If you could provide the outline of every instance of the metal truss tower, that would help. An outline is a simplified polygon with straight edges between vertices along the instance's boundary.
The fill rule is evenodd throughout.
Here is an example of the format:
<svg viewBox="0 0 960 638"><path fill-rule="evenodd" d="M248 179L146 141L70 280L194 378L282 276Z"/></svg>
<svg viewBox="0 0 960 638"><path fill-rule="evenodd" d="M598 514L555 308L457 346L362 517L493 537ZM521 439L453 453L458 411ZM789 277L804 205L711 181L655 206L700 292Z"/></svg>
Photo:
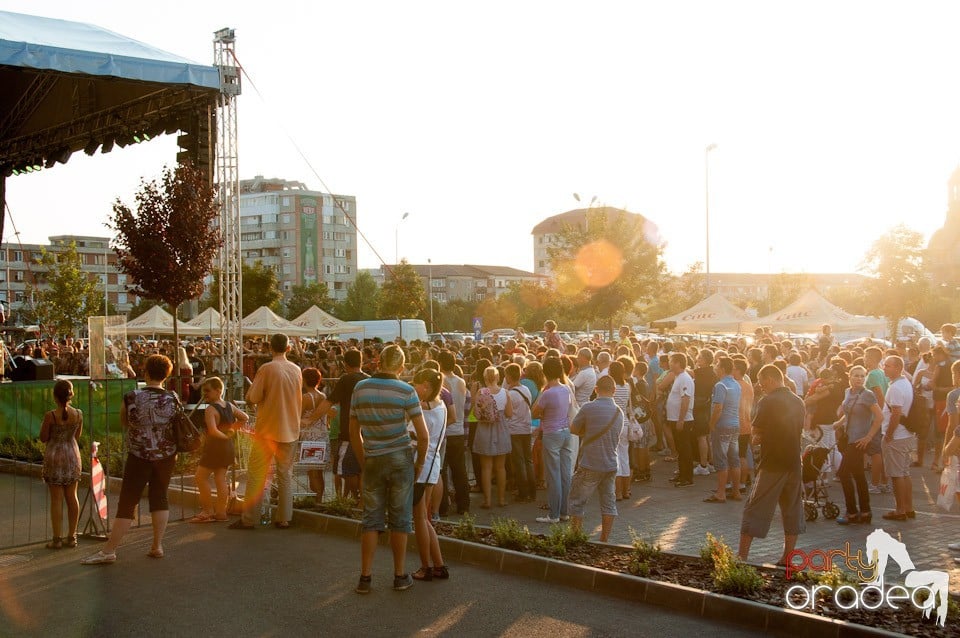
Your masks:
<svg viewBox="0 0 960 638"><path fill-rule="evenodd" d="M219 69L221 82L216 119L216 183L219 194L221 210L220 221L223 243L219 258L220 285L219 290L219 310L221 314L221 344L223 360L223 371L226 376L228 397L241 400L243 389L241 324L242 326L242 266L240 236L239 181L237 139L237 98L241 92L240 76L234 52L235 34L233 29L226 28L215 32L214 45L215 65Z"/></svg>

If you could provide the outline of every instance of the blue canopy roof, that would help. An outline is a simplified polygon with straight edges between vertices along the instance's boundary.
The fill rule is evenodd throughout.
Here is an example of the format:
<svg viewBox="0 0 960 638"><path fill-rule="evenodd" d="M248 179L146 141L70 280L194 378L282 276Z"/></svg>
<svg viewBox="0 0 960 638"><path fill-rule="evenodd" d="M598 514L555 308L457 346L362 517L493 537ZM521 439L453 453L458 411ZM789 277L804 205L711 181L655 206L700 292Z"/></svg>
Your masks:
<svg viewBox="0 0 960 638"><path fill-rule="evenodd" d="M50 18L0 11L0 65L111 77L171 84L185 84L214 89L220 89L219 69L211 65L202 65L93 25Z"/></svg>

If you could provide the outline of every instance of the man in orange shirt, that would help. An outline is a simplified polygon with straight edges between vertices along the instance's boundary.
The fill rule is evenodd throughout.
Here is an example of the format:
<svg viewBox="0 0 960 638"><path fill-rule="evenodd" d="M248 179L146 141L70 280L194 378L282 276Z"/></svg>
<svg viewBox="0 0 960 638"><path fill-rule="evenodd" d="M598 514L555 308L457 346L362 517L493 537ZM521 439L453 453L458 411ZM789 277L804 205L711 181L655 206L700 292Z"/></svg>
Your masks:
<svg viewBox="0 0 960 638"><path fill-rule="evenodd" d="M302 376L300 367L286 359L286 354L290 349L288 337L284 334L275 334L270 339L272 360L259 368L246 396L247 403L257 405L255 432L249 460L243 511L240 520L230 525L230 529L253 529L259 511L270 463L275 461L275 473L279 490L278 507L274 515L274 526L286 530L292 517L292 469L300 431L300 418L302 406Z"/></svg>

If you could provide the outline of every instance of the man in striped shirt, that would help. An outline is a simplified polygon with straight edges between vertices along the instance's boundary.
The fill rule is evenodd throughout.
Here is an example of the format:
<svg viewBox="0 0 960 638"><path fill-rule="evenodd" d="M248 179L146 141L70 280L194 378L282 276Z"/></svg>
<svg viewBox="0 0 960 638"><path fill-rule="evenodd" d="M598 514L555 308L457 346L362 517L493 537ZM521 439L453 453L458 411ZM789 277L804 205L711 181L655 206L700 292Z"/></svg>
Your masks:
<svg viewBox="0 0 960 638"><path fill-rule="evenodd" d="M356 384L351 400L349 429L351 446L363 471L363 508L361 550L361 574L356 593L369 593L371 585L371 571L379 533L385 531L389 522L394 563L394 590L404 590L412 586L412 579L404 570L407 536L412 530L413 485L424 464L429 436L417 394L413 387L398 378L404 367L404 353L397 345L387 345L380 354L378 373ZM412 421L417 440L416 461L411 452L411 439L407 429L407 421Z"/></svg>

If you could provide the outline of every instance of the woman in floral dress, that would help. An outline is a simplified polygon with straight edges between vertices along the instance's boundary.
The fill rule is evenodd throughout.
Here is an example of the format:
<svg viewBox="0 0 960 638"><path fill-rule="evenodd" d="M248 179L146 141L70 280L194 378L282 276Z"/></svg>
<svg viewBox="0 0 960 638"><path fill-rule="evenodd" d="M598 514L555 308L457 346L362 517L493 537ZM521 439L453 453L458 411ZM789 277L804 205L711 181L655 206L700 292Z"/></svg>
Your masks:
<svg viewBox="0 0 960 638"><path fill-rule="evenodd" d="M50 492L50 509L53 537L47 548L77 547L77 530L79 518L79 504L77 496L77 488L81 473L81 458L78 443L82 430L83 412L69 405L73 395L73 385L67 380L56 381L53 392L58 408L45 413L41 427L40 439L45 445L43 464L43 478ZM62 538L62 504L65 499L68 515L68 535Z"/></svg>

